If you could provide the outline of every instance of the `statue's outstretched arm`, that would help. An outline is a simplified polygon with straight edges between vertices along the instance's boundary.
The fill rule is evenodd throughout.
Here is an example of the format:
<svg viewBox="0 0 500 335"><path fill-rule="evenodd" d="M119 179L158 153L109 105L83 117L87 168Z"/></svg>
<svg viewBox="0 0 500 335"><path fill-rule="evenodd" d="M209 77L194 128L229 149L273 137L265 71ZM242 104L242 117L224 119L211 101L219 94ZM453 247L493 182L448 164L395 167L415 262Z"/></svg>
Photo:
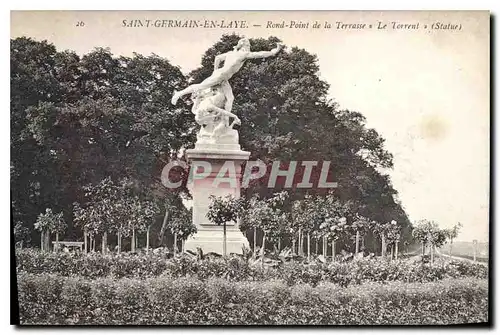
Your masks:
<svg viewBox="0 0 500 335"><path fill-rule="evenodd" d="M275 55L281 50L282 46L282 44L280 43L278 43L276 48L275 48L270 51L250 52L247 56L247 58L254 58L252 59L259 58L265 58L270 57Z"/></svg>

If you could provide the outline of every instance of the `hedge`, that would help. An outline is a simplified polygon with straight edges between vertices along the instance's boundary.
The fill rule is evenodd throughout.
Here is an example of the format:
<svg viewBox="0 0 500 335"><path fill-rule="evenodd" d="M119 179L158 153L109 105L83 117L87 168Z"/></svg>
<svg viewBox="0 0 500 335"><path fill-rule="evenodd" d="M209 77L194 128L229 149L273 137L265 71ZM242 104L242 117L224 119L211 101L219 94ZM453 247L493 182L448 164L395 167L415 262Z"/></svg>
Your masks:
<svg viewBox="0 0 500 335"><path fill-rule="evenodd" d="M156 277L164 273L174 277L190 276L202 280L215 276L235 281L264 280L273 279L285 281L288 285L301 284L310 284L315 285L321 281L327 281L344 286L359 284L370 281L377 282L397 281L412 282L428 282L450 278L470 277L484 279L488 278L488 269L485 265L462 261L439 259L434 265L424 264L415 260L406 260L390 261L386 259L361 259L346 263L308 264L296 262L285 262L276 267L268 267L262 268L259 262L253 265L238 257L226 258L197 260L184 256L173 259L167 259L165 255L143 254L115 254L103 255L98 253L86 254L56 253L47 253L31 250L16 251L17 270L32 273L51 273L66 276L76 275L91 279L110 276L116 278L143 278Z"/></svg>
<svg viewBox="0 0 500 335"><path fill-rule="evenodd" d="M76 277L66 277L50 274L32 274L23 272L18 275L18 293L20 309L20 321L22 325L59 324L71 325L78 324L118 325L125 324L154 325L252 325L301 325L305 324L344 325L365 325L454 324L488 322L488 289L487 280L451 279L430 283L409 283L394 282L387 284L371 283L345 288L324 281L315 287L305 284L289 286L285 282L275 280L259 282L244 281L236 282L213 277L204 282L191 277L174 278L167 276L144 279L123 279L103 278L92 280Z"/></svg>

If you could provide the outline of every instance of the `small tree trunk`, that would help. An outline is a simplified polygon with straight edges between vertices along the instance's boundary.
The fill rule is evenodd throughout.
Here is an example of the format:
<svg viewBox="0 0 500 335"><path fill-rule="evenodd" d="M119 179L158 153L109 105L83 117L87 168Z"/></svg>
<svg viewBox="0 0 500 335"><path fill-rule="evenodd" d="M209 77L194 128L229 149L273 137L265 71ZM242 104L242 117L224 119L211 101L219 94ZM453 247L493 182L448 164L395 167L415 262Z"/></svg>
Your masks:
<svg viewBox="0 0 500 335"><path fill-rule="evenodd" d="M323 236L322 239L322 254L324 259L326 260L327 254L327 247L326 236Z"/></svg>
<svg viewBox="0 0 500 335"><path fill-rule="evenodd" d="M385 233L382 233L381 238L381 248L382 246L381 255L383 257L385 257L386 251L385 237Z"/></svg>
<svg viewBox="0 0 500 335"><path fill-rule="evenodd" d="M265 249L265 244L266 232L264 229L263 234L262 240L261 255L261 262L262 268L264 265Z"/></svg>
<svg viewBox="0 0 500 335"><path fill-rule="evenodd" d="M397 261L398 257L398 250L399 240L397 240L395 244L395 258Z"/></svg>
<svg viewBox="0 0 500 335"><path fill-rule="evenodd" d="M146 254L150 253L149 252L149 242L150 230L150 226L147 227L146 236Z"/></svg>
<svg viewBox="0 0 500 335"><path fill-rule="evenodd" d="M50 251L47 248L47 242L46 244L47 236L47 231L45 230L43 230L43 238L42 243L43 247L43 251Z"/></svg>
<svg viewBox="0 0 500 335"><path fill-rule="evenodd" d="M331 250L332 252L332 262L336 261L335 260L335 255L336 257L335 250L335 240L332 240Z"/></svg>
<svg viewBox="0 0 500 335"><path fill-rule="evenodd" d="M91 240L92 252L95 252L95 242L96 242L94 237L92 234Z"/></svg>
<svg viewBox="0 0 500 335"><path fill-rule="evenodd" d="M51 234L49 230L47 233L47 250L50 250L52 244L51 241Z"/></svg>
<svg viewBox="0 0 500 335"><path fill-rule="evenodd" d="M45 249L46 251L50 251L50 232L47 230L46 229L45 236Z"/></svg>
<svg viewBox="0 0 500 335"><path fill-rule="evenodd" d="M121 253L122 247L122 240L121 231L118 231L117 237L118 241L117 240L118 246L118 253Z"/></svg>
<svg viewBox="0 0 500 335"><path fill-rule="evenodd" d="M44 246L45 242L44 233L45 233L43 229L41 232L40 243L41 243L40 245L41 251L44 251Z"/></svg>
<svg viewBox="0 0 500 335"><path fill-rule="evenodd" d="M431 245L430 247L431 263L432 265L434 262L434 245Z"/></svg>
<svg viewBox="0 0 500 335"><path fill-rule="evenodd" d="M253 232L253 258L257 257L256 256L257 240L257 227L254 227Z"/></svg>
<svg viewBox="0 0 500 335"><path fill-rule="evenodd" d="M422 256L425 256L425 244L426 243L422 242Z"/></svg>
<svg viewBox="0 0 500 335"><path fill-rule="evenodd" d="M55 249L57 253L59 250L59 234L60 233L56 232L56 240Z"/></svg>
<svg viewBox="0 0 500 335"><path fill-rule="evenodd" d="M303 256L304 252L303 245L303 235L302 231L299 231L299 237L298 244L299 242L298 250L298 254L301 256Z"/></svg>
<svg viewBox="0 0 500 335"><path fill-rule="evenodd" d="M136 249L136 242L135 233L135 229L132 229L131 247L131 252L134 253Z"/></svg>
<svg viewBox="0 0 500 335"><path fill-rule="evenodd" d="M315 253L317 256L318 252L319 240L317 237L315 240Z"/></svg>
<svg viewBox="0 0 500 335"><path fill-rule="evenodd" d="M87 245L88 233L87 228L84 228L84 253L87 253L88 249L87 250Z"/></svg>
<svg viewBox="0 0 500 335"><path fill-rule="evenodd" d="M310 240L310 233L308 232L307 236L307 240L308 260L310 262L311 251Z"/></svg>
<svg viewBox="0 0 500 335"><path fill-rule="evenodd" d="M449 249L449 255L451 258L452 254L452 242L453 244L452 240L450 240Z"/></svg>
<svg viewBox="0 0 500 335"><path fill-rule="evenodd" d="M223 227L223 256L226 257L227 255L227 241L226 226L226 222L224 222Z"/></svg>
<svg viewBox="0 0 500 335"><path fill-rule="evenodd" d="M294 237L292 240L292 255L296 253L296 240Z"/></svg>
<svg viewBox="0 0 500 335"><path fill-rule="evenodd" d="M181 241L182 245L181 248L183 249L181 249L184 254L185 250L185 239L182 239Z"/></svg>
<svg viewBox="0 0 500 335"><path fill-rule="evenodd" d="M324 236L322 236L321 239L321 255L325 256L325 252L323 251L325 251L324 242Z"/></svg>
<svg viewBox="0 0 500 335"><path fill-rule="evenodd" d="M168 206L166 206L165 213L163 220L162 226L160 230L159 239L160 245L163 246L163 239L165 230L167 226L169 214Z"/></svg>
<svg viewBox="0 0 500 335"><path fill-rule="evenodd" d="M107 232L104 232L102 238L102 254L106 254L107 244Z"/></svg>
<svg viewBox="0 0 500 335"><path fill-rule="evenodd" d="M176 233L175 231L174 236L173 251L175 257L177 254L177 231Z"/></svg>
<svg viewBox="0 0 500 335"><path fill-rule="evenodd" d="M360 237L359 230L356 231L355 244L355 253L356 257L358 256L359 252L359 241Z"/></svg>
<svg viewBox="0 0 500 335"><path fill-rule="evenodd" d="M279 236L278 239L278 253L282 252L281 251L281 236Z"/></svg>
<svg viewBox="0 0 500 335"><path fill-rule="evenodd" d="M299 233L298 250L298 254L299 256L303 256L303 241L302 228L299 228Z"/></svg>
<svg viewBox="0 0 500 335"><path fill-rule="evenodd" d="M391 260L393 260L394 256L394 244L392 244L391 247Z"/></svg>
<svg viewBox="0 0 500 335"><path fill-rule="evenodd" d="M325 262L328 255L328 239L326 235L324 238L324 252Z"/></svg>

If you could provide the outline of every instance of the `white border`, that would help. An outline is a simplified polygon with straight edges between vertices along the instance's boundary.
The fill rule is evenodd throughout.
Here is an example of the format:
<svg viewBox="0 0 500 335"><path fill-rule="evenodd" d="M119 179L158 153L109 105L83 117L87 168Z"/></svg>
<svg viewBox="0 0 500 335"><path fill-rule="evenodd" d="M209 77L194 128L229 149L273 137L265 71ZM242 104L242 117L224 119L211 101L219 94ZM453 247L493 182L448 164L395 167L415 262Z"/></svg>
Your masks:
<svg viewBox="0 0 500 335"><path fill-rule="evenodd" d="M446 1L427 0L413 1L394 1L382 0L376 1L364 0L338 1L310 0L299 2L273 3L268 0L254 0L245 3L234 0L215 1L189 0L162 2L149 0L133 1L122 1L115 3L93 0L70 3L63 1L46 1L18 1L8 5L6 1L0 5L7 8L1 14L1 36L5 36L2 54L2 66L3 89L1 93L4 109L0 115L0 133L4 137L1 143L1 171L0 188L3 192L0 210L4 218L2 253L0 268L4 270L4 274L1 278L4 293L10 292L10 284L6 269L10 272L10 224L10 192L10 173L7 169L10 155L10 118L9 107L10 95L9 45L7 41L10 34L10 10L31 10L35 9L44 10L113 10L489 10L494 14L500 13L498 9L499 1L480 0L468 1L464 0ZM10 322L10 302L6 295L3 301L1 312L2 318L2 333L10 333L15 331L15 327L7 326ZM218 328L198 329L187 329L151 328L146 331L160 332L207 333L218 332ZM107 333L118 333L124 331L136 332L138 329L97 329L89 328L78 332ZM279 329L263 329L249 328L247 329L220 329L224 331L236 331L243 334L247 333L277 331ZM313 328L317 331L325 331L367 333L371 329L345 329ZM445 332L456 332L455 329L426 329L426 334L441 334ZM30 329L23 332L50 333L58 331L53 329ZM301 328L295 329L281 328L287 332L308 332L313 330ZM498 316L500 307L496 305L495 314L489 316L494 320L499 320ZM497 32L499 24L497 16L495 31L495 43L499 42ZM391 329L376 329L376 332L387 332ZM499 254L498 247L492 259L495 260ZM498 147L495 147L495 157L499 154ZM496 230L495 241L499 241L498 236L498 230ZM72 329L66 328L57 332L65 332ZM494 126L498 129L498 115ZM498 95L498 86L492 94ZM409 331L401 328L401 332ZM495 75L498 73L495 67Z"/></svg>

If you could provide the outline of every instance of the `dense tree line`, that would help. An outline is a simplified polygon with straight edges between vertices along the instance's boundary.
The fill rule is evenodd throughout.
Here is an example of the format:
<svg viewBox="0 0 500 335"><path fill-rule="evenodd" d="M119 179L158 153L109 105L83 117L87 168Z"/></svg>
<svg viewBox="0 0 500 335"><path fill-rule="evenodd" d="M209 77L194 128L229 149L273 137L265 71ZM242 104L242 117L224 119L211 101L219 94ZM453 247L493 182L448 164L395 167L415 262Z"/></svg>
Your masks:
<svg viewBox="0 0 500 335"><path fill-rule="evenodd" d="M53 44L24 37L11 40L11 189L12 223L30 229L32 241L41 241L33 228L38 216L49 208L56 213L62 213L67 224L66 239L82 239L82 231L75 219L75 203L86 209L91 201L85 190L100 183L107 178L116 183L127 179L132 185L131 197L155 203L156 213L152 216L151 233L156 244L164 234L166 222L177 216L182 205L181 197L190 197L186 187L176 190L166 189L161 183L160 177L163 166L171 160L182 156L183 149L194 146L196 128L191 113L188 99L183 99L175 107L169 103L173 92L185 87L189 82L199 82L212 72L215 54L231 50L240 36L225 35L203 54L201 67L184 76L179 68L160 56L135 54L131 57L115 56L107 49L99 48L81 57L74 52L57 50ZM328 84L319 79L317 58L303 49L293 47L270 59L249 61L231 81L235 98L234 111L241 119L240 140L242 147L252 153L251 160L260 159L270 165L274 161L331 161L329 180L337 181L339 186L333 193L336 200L354 206L357 213L371 221L383 223L395 220L401 225L403 238L410 238L410 224L388 176L380 171L392 167L392 155L384 149L384 141L376 131L366 127L365 118L360 113L341 109L327 96ZM248 199L254 194L267 199L284 187L281 183L271 190L267 188L266 178L261 178L244 191ZM292 200L304 199L306 194L326 196L325 189L293 189L288 191ZM267 39L251 39L252 50L270 50L278 40L272 37ZM380 249L379 242L368 233L365 239L367 248ZM314 171L312 179L317 180L320 174ZM302 171L296 176L300 180Z"/></svg>

